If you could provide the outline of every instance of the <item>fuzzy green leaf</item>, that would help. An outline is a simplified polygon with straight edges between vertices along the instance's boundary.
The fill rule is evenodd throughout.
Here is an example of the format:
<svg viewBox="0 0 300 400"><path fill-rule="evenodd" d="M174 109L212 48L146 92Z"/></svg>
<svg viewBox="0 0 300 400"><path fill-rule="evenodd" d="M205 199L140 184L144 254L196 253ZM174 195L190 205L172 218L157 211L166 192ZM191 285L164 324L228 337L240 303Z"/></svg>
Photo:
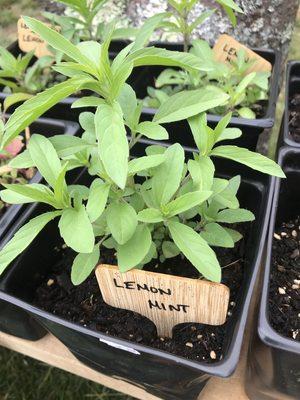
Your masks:
<svg viewBox="0 0 300 400"><path fill-rule="evenodd" d="M95 245L93 252L89 253L81 253L76 256L73 262L71 273L71 280L74 285L78 285L85 281L92 272L96 266L100 258L100 254L99 245Z"/></svg>
<svg viewBox="0 0 300 400"><path fill-rule="evenodd" d="M107 217L107 224L113 237L119 244L123 244L127 242L131 238L135 231L138 223L137 218L137 214L132 206L125 202L114 202L108 206L106 213Z"/></svg>

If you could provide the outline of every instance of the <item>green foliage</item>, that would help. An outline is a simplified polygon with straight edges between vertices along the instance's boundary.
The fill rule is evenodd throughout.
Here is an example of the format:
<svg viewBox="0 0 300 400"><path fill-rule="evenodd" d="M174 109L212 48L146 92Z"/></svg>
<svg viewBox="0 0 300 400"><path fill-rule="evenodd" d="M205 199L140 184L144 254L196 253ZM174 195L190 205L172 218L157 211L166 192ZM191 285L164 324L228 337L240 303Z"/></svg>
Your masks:
<svg viewBox="0 0 300 400"><path fill-rule="evenodd" d="M227 128L232 114L226 115L213 130L208 126L204 112L213 107L222 106L229 96L219 88L197 89L192 92L184 91L169 98L158 110L152 121L140 122L141 104L126 79L134 67L145 63L180 66L198 74L201 69L194 56L152 48L140 49L141 39L129 46L111 62L108 56L108 49L112 33L102 45L95 42L83 42L78 46L69 43L60 34L37 21L27 18L26 23L56 49L68 55L70 61L59 64L69 77L66 81L31 98L16 110L5 126L1 125L2 149L30 123L59 100L77 90L84 88L94 91L91 105L95 107L95 111L81 113L79 120L83 130L82 136L74 138L58 136L48 139L40 135L33 135L26 150L11 163L19 168L36 167L48 184L9 185L0 193L3 200L19 204L33 202L44 202L53 210L35 218L22 227L0 252L0 272L4 271L11 261L26 248L48 222L57 217L60 234L66 244L77 253L72 270L72 282L78 285L89 275L97 263L102 246L114 249L121 272L134 268L141 268L153 259L162 262L177 255L185 256L205 278L215 281L221 280L221 268L211 246L232 247L242 236L226 225L254 220L254 216L251 211L241 208L237 196L241 180L239 176L228 179L221 179L215 176L214 157L221 157L230 159L262 172L277 176L285 176L279 166L263 156L235 146L218 144L225 139L233 139L242 135L238 129ZM132 150L142 137L163 140L169 136L162 123L176 121L187 118L198 150L187 159L183 147L179 143L164 147L158 144L146 147L144 155L132 160ZM91 185L67 185L66 176L69 170L80 167L85 168L91 177Z"/></svg>
<svg viewBox="0 0 300 400"><path fill-rule="evenodd" d="M201 90L205 93L214 90L219 90L228 96L225 102L216 107L212 105L209 109L210 113L222 115L232 111L234 116L239 116L243 118L252 119L256 118L255 109L256 104L261 101L267 100L268 96L270 72L256 72L248 73L249 67L253 66L253 61L247 60L244 50L238 52L237 60L233 60L228 64L215 61L213 51L206 41L198 39L193 41L189 53L192 54L207 66L207 70L198 72L178 70L168 68L162 71L155 82L155 88L148 87L148 95L144 100L145 105L152 108L156 108L183 92L186 92L187 99L195 90Z"/></svg>

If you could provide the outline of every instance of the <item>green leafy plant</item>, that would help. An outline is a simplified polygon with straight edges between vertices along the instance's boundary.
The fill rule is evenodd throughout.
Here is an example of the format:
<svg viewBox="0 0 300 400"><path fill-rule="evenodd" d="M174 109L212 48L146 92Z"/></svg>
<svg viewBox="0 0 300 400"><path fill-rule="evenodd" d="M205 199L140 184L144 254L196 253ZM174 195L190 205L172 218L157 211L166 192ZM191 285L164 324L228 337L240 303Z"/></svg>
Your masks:
<svg viewBox="0 0 300 400"><path fill-rule="evenodd" d="M57 2L66 5L73 11L76 16L58 16L48 13L43 13L47 18L54 21L68 30L72 30L77 38L85 40L96 40L102 42L107 28L106 24L104 22L100 22L94 30L95 21L94 23L96 17L107 1L108 0L57 0ZM114 31L114 39L122 39L136 36L136 28L119 28Z"/></svg>
<svg viewBox="0 0 300 400"><path fill-rule="evenodd" d="M161 72L155 82L155 88L148 87L148 96L144 100L144 105L153 108L157 108L172 95L181 91L191 90L199 88L209 88L212 86L219 88L229 95L228 99L226 103L215 108L210 109L210 113L224 115L229 112L233 112L234 115L250 119L256 118L256 111L259 112L261 108L258 103L268 99L269 82L270 72L247 72L253 64L253 60L247 60L246 54L242 49L238 52L236 60L232 60L229 64L220 62L215 60L213 51L207 42L200 39L192 41L192 46L189 52L204 62L209 66L208 71L202 72L176 70L168 68Z"/></svg>
<svg viewBox="0 0 300 400"><path fill-rule="evenodd" d="M181 34L183 42L184 49L187 53L190 44L193 31L215 12L215 9L208 10L197 17L191 22L191 14L194 14L194 9L198 1L196 0L167 0L168 5L171 10L169 17L162 25L168 31ZM231 22L235 26L236 24L236 19L235 12L243 13L240 7L232 0L215 0L215 3L217 3L221 6L228 16Z"/></svg>
<svg viewBox="0 0 300 400"><path fill-rule="evenodd" d="M141 268L153 259L164 260L181 254L191 262L202 276L213 281L221 281L221 268L211 246L231 247L242 237L237 231L221 225L253 220L254 216L250 211L241 209L236 195L240 184L240 176L227 179L216 178L213 157L233 159L254 169L277 176L284 176L280 167L266 157L235 146L219 146L219 142L225 139L233 139L241 135L240 130L227 128L231 115L226 115L214 130L207 126L204 111L222 104L229 98L222 90L215 88L178 93L168 99L158 110L152 121L140 122L142 105L126 81L134 66L159 63L197 70L202 68L197 58L190 54L173 52L154 48L140 48L145 32L110 62L108 55L108 48L112 34L101 44L94 42L82 43L76 47L64 39L61 35L35 20L26 18L26 23L53 46L68 55L72 61L62 63L54 68L70 76L68 80L30 99L16 110L5 125L2 137L2 148L12 141L20 131L53 104L80 87L88 87L99 95L78 100L74 107L88 106L95 107L95 112L85 112L80 115L80 123L84 131L81 137L55 136L49 139L39 135L33 135L26 150L9 163L15 168L36 167L48 184L6 184L0 198L7 203L18 204L38 202L47 204L51 210L32 219L21 228L0 252L0 273L4 271L13 259L29 245L48 222L58 217L59 233L66 245L78 253L74 260L71 277L74 284L80 284L92 272L98 261L102 247L115 249L119 267L122 273L132 268ZM157 140L168 140L168 133L162 124L187 118L198 150L188 161L181 145L177 144L168 147L156 144L147 147L143 156L132 158L134 146L144 137ZM69 170L78 167L85 167L93 182L88 186L78 184L67 185L66 175Z"/></svg>

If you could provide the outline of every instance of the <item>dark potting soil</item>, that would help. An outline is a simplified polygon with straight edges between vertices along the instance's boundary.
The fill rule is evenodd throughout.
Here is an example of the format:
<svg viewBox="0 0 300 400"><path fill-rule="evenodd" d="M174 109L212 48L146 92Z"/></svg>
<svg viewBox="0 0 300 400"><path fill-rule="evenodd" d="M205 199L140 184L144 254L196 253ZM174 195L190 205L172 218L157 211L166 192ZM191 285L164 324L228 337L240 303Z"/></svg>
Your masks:
<svg viewBox="0 0 300 400"><path fill-rule="evenodd" d="M269 315L271 324L277 332L287 337L300 342L300 215L295 220L282 224L276 231L274 235L272 250L272 266L269 293Z"/></svg>
<svg viewBox="0 0 300 400"><path fill-rule="evenodd" d="M239 291L243 277L244 239L232 249L216 249L217 255L223 270L223 277L222 282L230 288L230 303L227 321L223 326L212 326L191 323L179 325L174 328L172 339L158 337L155 326L150 320L136 313L130 311L114 308L104 303L94 273L79 286L73 286L70 279L70 271L74 256L73 252L63 246L55 249L59 254L60 262L55 265L49 274L36 290L34 302L40 308L71 321L110 335L153 347L191 359L209 362L219 361L223 358L225 337L227 333L227 328L236 305L239 301ZM195 278L199 277L194 267L187 261L178 257L156 268L154 263L147 268L158 272ZM103 250L100 262L116 264L116 258L111 250Z"/></svg>
<svg viewBox="0 0 300 400"><path fill-rule="evenodd" d="M292 136L293 138L296 142L300 142L300 94L294 94L289 100L289 132Z"/></svg>

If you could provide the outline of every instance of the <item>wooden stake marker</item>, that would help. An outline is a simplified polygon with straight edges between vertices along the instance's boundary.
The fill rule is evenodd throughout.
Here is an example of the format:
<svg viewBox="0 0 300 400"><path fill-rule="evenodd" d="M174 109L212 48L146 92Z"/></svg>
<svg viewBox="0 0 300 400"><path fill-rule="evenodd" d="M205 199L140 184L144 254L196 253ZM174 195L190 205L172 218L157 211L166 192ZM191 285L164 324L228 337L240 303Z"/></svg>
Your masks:
<svg viewBox="0 0 300 400"><path fill-rule="evenodd" d="M226 321L230 292L228 287L224 285L203 280L186 278L175 276L140 270L132 270L125 273L121 273L117 266L107 265L99 265L96 269L96 275L104 301L111 306L136 312L148 318L156 324L158 337L172 337L172 330L175 325L187 322L194 323L201 323L211 325L222 325Z"/></svg>
<svg viewBox="0 0 300 400"><path fill-rule="evenodd" d="M213 49L215 56L216 61L224 62L228 62L237 58L237 52L243 49L246 53L250 60L255 60L255 62L247 71L247 73L254 72L268 72L272 71L272 64L268 61L260 56L259 55L240 43L229 35L224 34L220 36Z"/></svg>
<svg viewBox="0 0 300 400"><path fill-rule="evenodd" d="M26 53L35 50L35 57L39 58L44 56L53 55L48 49L48 44L36 34L29 29L26 25L23 18L19 18L17 26L18 30L18 41L19 47L22 51ZM48 26L54 28L49 24L45 24ZM55 28L58 30L60 28Z"/></svg>

